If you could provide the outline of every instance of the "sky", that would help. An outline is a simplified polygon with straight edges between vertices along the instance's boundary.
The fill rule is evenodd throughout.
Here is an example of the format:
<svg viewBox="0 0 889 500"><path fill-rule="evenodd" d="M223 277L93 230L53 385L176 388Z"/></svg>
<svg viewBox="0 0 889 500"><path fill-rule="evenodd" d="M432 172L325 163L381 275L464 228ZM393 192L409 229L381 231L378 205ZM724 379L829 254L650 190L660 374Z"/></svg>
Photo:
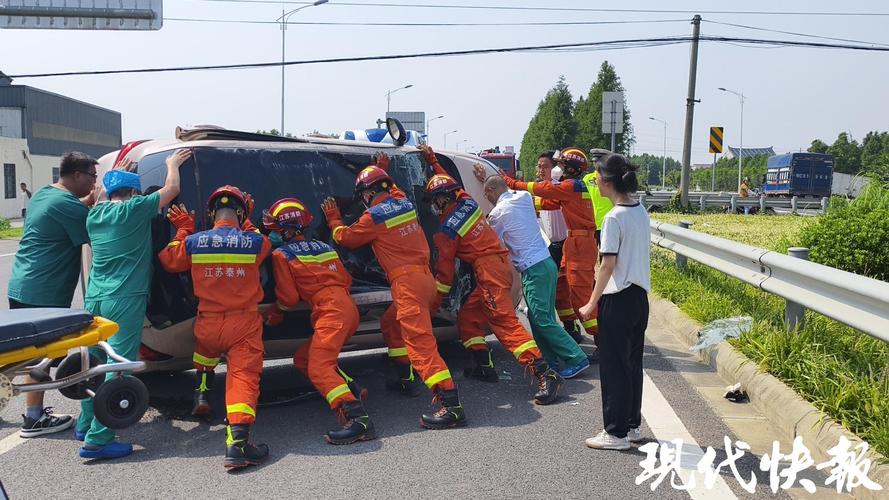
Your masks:
<svg viewBox="0 0 889 500"><path fill-rule="evenodd" d="M446 116L431 123L430 143L442 147L444 132L457 131L447 137L449 149L477 150L495 146L519 145L538 103L563 74L575 98L586 95L603 60L611 62L623 82L637 140L633 153L663 154L663 126L647 117L667 120L667 156L681 158L689 62L689 44L657 47L563 52L547 51L402 60L292 66L286 69L286 131L297 135L368 128L386 113L386 90L413 85L391 96L392 111L426 111L427 117ZM691 34L690 17L699 10L859 12L867 16L821 16L702 13L702 35L826 41L719 24L715 22L889 44L889 5L879 1L804 1L686 2L626 1L618 3L585 1L465 0L351 0L352 4L376 3L545 7L551 10L460 9L339 5L335 1L306 9L292 15L290 22L477 23L611 21L663 21L604 25L387 27L366 26L290 25L286 34L286 60L297 60L601 41ZM700 46L691 162L712 162L707 150L709 126L724 126L726 145L739 145L739 98L716 89L722 86L745 94L743 141L745 147L774 147L777 152L804 150L815 137L831 143L842 130L859 140L870 130L889 130L889 53L784 47L771 48L702 41ZM217 0L165 0L163 29L143 32L38 30L0 30L0 71L10 75L65 71L266 62L281 61L281 29L274 21L282 14L282 3ZM124 140L172 137L176 126L211 124L248 131L280 127L281 72L276 68L126 75L22 78L13 82L41 88L122 112ZM558 11L552 8L687 9L673 13ZM263 24L176 21L170 18L268 21ZM288 11L300 4L286 3Z"/></svg>

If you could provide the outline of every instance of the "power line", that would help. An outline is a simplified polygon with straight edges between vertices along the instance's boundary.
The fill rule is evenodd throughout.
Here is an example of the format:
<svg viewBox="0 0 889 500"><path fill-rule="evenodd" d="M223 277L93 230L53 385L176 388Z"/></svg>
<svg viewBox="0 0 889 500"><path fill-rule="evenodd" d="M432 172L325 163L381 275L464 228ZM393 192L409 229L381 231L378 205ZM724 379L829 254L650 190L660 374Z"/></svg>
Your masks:
<svg viewBox="0 0 889 500"><path fill-rule="evenodd" d="M498 26L554 26L577 25L606 25L687 22L687 19L670 19L668 20L636 20L614 21L575 21L553 22L325 22L303 21L288 21L286 25L333 26L370 26L393 27L448 27L471 26L493 27ZM251 24L266 24L281 25L279 21L263 20L244 20L164 17L164 21L213 23Z"/></svg>
<svg viewBox="0 0 889 500"><path fill-rule="evenodd" d="M709 19L705 19L705 21L714 24L741 28L760 31L799 36L826 40L865 44L885 46L889 46L889 44L852 39L832 37L827 36L804 33L780 30L746 25L724 22L716 21Z"/></svg>
<svg viewBox="0 0 889 500"><path fill-rule="evenodd" d="M785 11L724 10L654 9L602 8L578 7L540 7L518 6L472 5L422 4L400 3L367 3L334 1L326 5L331 6L366 7L409 8L420 8L443 9L524 11L547 12L559 11L564 12L639 13L700 14L752 15L835 16L889 16L889 12L838 12L823 11L819 12ZM302 5L307 5L313 2L279 0L198 0L205 2L279 5L283 4Z"/></svg>
<svg viewBox="0 0 889 500"><path fill-rule="evenodd" d="M247 69L314 64L320 64L425 58L430 57L442 57L552 50L576 48L577 49L601 50L602 47L625 48L637 43L642 47L658 44L680 43L692 41L692 37L682 37L664 37L561 44L496 48L438 52L350 57L277 62L175 67L116 70L102 70L10 75L11 78L35 78L65 76L174 72L208 70ZM775 46L884 52L889 52L889 47L882 47L787 40L776 40L711 36L700 36L699 41L744 43L768 46Z"/></svg>

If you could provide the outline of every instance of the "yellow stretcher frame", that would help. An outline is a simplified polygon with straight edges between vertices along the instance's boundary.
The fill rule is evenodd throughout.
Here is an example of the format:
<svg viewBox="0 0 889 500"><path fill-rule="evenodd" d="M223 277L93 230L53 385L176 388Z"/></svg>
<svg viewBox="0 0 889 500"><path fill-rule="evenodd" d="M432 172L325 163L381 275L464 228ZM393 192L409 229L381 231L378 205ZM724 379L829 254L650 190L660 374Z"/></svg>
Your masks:
<svg viewBox="0 0 889 500"><path fill-rule="evenodd" d="M28 346L8 352L0 353L0 370L7 366L35 359L64 357L70 349L80 347L89 347L96 346L101 341L105 341L118 332L119 328L118 324L107 319L97 316L90 325L79 331L47 344L39 346Z"/></svg>

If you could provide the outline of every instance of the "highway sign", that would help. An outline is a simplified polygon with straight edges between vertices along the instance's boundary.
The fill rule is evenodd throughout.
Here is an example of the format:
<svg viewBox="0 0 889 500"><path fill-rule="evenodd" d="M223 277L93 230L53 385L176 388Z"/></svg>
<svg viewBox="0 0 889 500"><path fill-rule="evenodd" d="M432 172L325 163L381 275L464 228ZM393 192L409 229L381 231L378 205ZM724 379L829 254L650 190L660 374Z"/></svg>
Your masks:
<svg viewBox="0 0 889 500"><path fill-rule="evenodd" d="M45 0L0 0L0 28L16 29L111 30L160 30L163 24L162 0L92 0L88 2L80 0L49 1Z"/></svg>
<svg viewBox="0 0 889 500"><path fill-rule="evenodd" d="M710 127L709 146L709 153L723 153L723 147L724 127Z"/></svg>
<svg viewBox="0 0 889 500"><path fill-rule="evenodd" d="M623 133L624 119L623 120L624 102L624 96L622 92L603 92L602 97L602 134L619 134Z"/></svg>

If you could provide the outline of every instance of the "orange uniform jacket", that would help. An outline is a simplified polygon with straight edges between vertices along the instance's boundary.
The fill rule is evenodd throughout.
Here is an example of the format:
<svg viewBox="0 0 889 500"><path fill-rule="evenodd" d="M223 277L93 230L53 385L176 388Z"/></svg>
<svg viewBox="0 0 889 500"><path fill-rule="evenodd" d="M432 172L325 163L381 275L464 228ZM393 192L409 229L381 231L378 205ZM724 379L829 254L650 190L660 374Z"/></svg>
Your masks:
<svg viewBox="0 0 889 500"><path fill-rule="evenodd" d="M264 296L260 285L259 270L261 264L271 251L271 244L267 238L259 233L245 231L225 221L220 221L212 229L187 236L180 233L158 256L164 268L170 272L183 272L191 270L195 295L199 300L199 312L231 312L235 310L255 308Z"/></svg>
<svg viewBox="0 0 889 500"><path fill-rule="evenodd" d="M272 260L276 277L290 276L290 279L276 279L276 293L278 306L283 310L291 309L298 304L301 299L311 303L316 294L325 288L336 287L344 289L348 292L352 284L352 279L334 249L325 243L316 240L294 241L277 249L272 253Z"/></svg>
<svg viewBox="0 0 889 500"><path fill-rule="evenodd" d="M478 204L471 196L463 192L457 198L452 211L442 215L440 229L433 238L438 251L435 267L436 285L439 293L447 294L453 285L455 269L454 261L455 257L471 265L479 258L494 255L507 255L508 251L502 245L497 235L489 225Z"/></svg>
<svg viewBox="0 0 889 500"><path fill-rule="evenodd" d="M569 230L585 230L592 231L596 230L593 207L590 194L584 182L578 179L566 179L557 184L549 181L535 182L528 182L516 181L512 183L515 189L527 191L535 197L535 207L539 210L550 210L561 209Z"/></svg>
<svg viewBox="0 0 889 500"><path fill-rule="evenodd" d="M430 258L429 246L424 233L419 223L417 213L413 204L401 190L393 187L388 194L378 195L371 207L365 211L357 221L350 226L343 225L341 221L329 221L334 224L333 237L335 242L347 248L355 248L370 243L381 266L391 280L393 271L401 266L410 265L428 267Z"/></svg>

